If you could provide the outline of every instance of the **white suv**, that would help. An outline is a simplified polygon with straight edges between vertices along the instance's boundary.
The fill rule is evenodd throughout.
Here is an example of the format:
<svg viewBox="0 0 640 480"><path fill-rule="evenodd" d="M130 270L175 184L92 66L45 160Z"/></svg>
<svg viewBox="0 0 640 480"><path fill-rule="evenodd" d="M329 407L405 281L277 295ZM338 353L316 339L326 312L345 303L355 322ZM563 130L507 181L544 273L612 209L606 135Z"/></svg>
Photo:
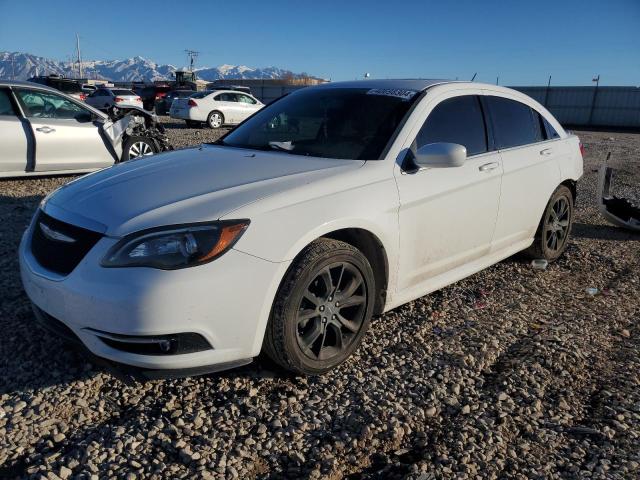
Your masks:
<svg viewBox="0 0 640 480"><path fill-rule="evenodd" d="M215 143L114 166L70 183L44 199L20 245L21 278L39 320L50 329L87 347L92 353L149 377L203 373L246 363L263 351L285 368L299 373L316 374L328 371L347 359L360 343L372 317L477 272L521 250L552 262L564 252L571 228L577 180L582 176L583 162L578 138L566 132L545 108L522 93L492 85L434 80L367 81L329 84L302 89L271 104Z"/></svg>

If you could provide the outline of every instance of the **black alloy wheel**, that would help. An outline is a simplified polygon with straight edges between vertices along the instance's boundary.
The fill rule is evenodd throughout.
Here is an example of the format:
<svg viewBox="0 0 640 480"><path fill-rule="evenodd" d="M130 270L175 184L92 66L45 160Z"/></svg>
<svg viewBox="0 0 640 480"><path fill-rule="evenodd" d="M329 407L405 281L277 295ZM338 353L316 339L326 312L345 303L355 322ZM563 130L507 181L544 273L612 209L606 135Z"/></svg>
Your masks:
<svg viewBox="0 0 640 480"><path fill-rule="evenodd" d="M344 362L359 346L368 328L373 312L376 287L373 271L366 257L356 247L344 242L322 237L308 245L295 259L281 283L273 305L263 344L263 350L275 363L292 372L312 375L326 372Z"/></svg>

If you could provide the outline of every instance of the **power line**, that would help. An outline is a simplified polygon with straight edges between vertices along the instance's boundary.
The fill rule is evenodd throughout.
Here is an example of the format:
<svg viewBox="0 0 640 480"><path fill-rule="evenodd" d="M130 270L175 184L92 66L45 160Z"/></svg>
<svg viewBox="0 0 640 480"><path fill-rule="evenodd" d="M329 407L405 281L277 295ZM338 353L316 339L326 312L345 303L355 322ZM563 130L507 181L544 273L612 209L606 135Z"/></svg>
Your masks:
<svg viewBox="0 0 640 480"><path fill-rule="evenodd" d="M189 70L192 72L194 68L195 63L195 59L199 56L200 52L194 50L186 49L185 52L189 58L190 62L190 65Z"/></svg>

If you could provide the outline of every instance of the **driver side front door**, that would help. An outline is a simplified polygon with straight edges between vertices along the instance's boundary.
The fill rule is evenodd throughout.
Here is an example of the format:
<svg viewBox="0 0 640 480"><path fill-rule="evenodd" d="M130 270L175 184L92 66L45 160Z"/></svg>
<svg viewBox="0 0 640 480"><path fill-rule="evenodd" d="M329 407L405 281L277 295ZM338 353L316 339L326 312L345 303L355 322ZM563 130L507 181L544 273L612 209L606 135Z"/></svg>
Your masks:
<svg viewBox="0 0 640 480"><path fill-rule="evenodd" d="M474 265L490 252L498 212L502 166L499 154L491 148L479 95L467 94L461 95L452 92L428 102L425 110L426 119L421 127L417 127L407 140L414 151L426 144L442 142L461 144L468 150L465 164L459 167L397 170L396 177L400 200L399 221L400 239L399 294L407 297L416 298L474 272Z"/></svg>
<svg viewBox="0 0 640 480"><path fill-rule="evenodd" d="M101 168L114 164L114 159L100 134L100 125L92 119L91 111L68 99L52 92L22 88L15 91L33 131L35 139L35 171L51 171Z"/></svg>

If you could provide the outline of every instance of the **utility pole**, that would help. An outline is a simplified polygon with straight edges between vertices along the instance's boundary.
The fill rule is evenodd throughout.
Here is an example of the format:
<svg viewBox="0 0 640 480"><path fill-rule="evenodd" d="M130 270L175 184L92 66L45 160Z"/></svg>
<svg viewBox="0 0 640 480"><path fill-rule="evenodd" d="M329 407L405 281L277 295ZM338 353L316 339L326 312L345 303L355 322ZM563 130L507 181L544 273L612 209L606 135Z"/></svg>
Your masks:
<svg viewBox="0 0 640 480"><path fill-rule="evenodd" d="M79 77L77 78L83 78L82 63L80 47L79 36L80 35L76 34L77 46L76 44L77 49L77 53L78 71Z"/></svg>
<svg viewBox="0 0 640 480"><path fill-rule="evenodd" d="M198 56L200 52L192 50L186 49L185 52L188 56L190 60L190 65L189 69L192 73L195 64L195 60Z"/></svg>
<svg viewBox="0 0 640 480"><path fill-rule="evenodd" d="M593 121L593 118L596 105L596 101L598 93L599 82L600 78L600 74L596 75L598 76L592 78L592 82L595 82L595 86L589 115L588 124L589 125L591 125Z"/></svg>
<svg viewBox="0 0 640 480"><path fill-rule="evenodd" d="M547 104L550 86L552 76L550 74L549 76L547 86L545 93L543 104L545 108L547 108Z"/></svg>
<svg viewBox="0 0 640 480"><path fill-rule="evenodd" d="M499 76L497 76L496 79L496 85L499 85Z"/></svg>

